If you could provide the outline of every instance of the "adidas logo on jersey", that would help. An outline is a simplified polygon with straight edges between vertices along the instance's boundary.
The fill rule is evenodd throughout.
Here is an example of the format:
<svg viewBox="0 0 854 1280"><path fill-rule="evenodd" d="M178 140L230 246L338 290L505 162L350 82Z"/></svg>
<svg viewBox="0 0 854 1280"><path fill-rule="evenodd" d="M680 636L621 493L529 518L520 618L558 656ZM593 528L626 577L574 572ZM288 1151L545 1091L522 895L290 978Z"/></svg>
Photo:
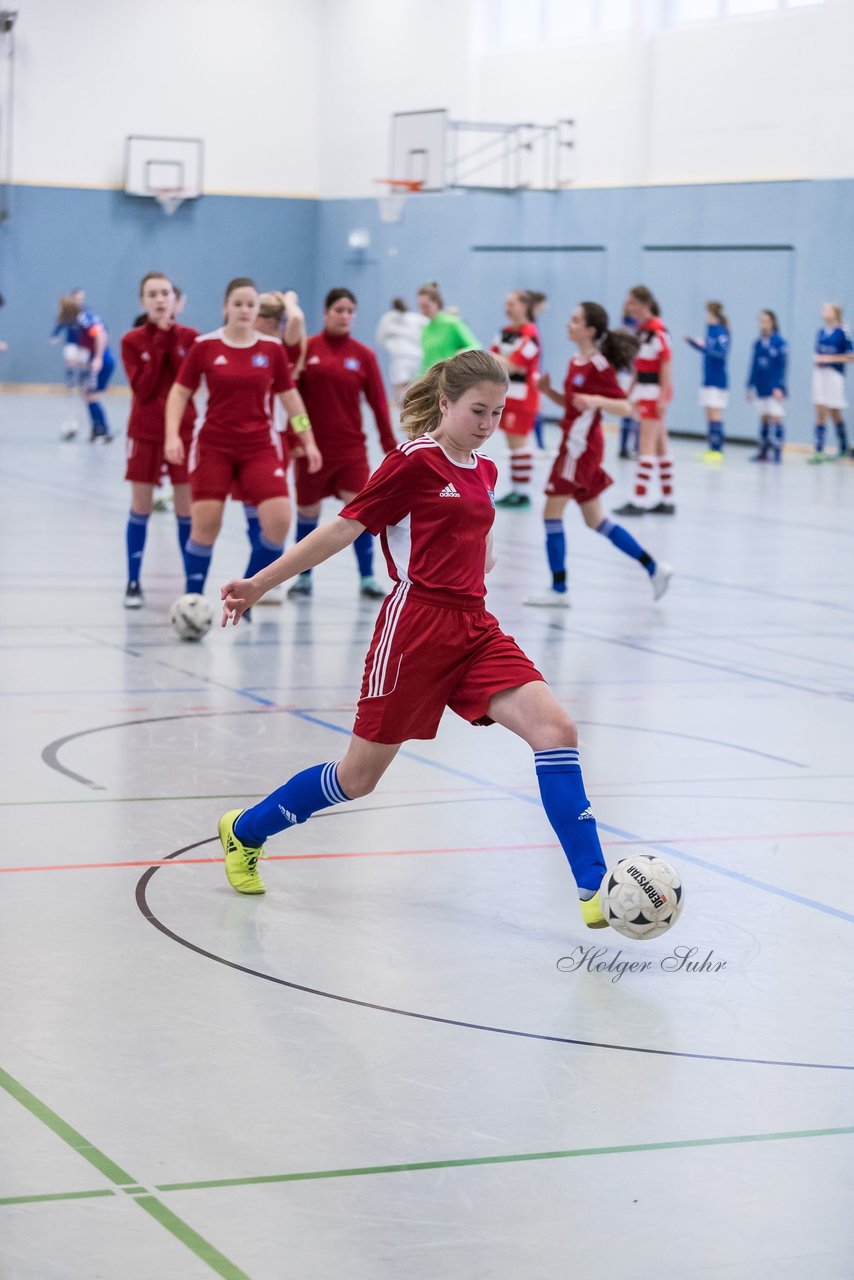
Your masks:
<svg viewBox="0 0 854 1280"><path fill-rule="evenodd" d="M284 470L281 468L277 468L273 473L275 477L284 477Z"/></svg>
<svg viewBox="0 0 854 1280"><path fill-rule="evenodd" d="M220 354L215 359L213 363L215 365L224 365L228 363L227 359L224 355Z"/></svg>
<svg viewBox="0 0 854 1280"><path fill-rule="evenodd" d="M449 483L439 494L440 497L460 497L461 495L455 487L453 483Z"/></svg>

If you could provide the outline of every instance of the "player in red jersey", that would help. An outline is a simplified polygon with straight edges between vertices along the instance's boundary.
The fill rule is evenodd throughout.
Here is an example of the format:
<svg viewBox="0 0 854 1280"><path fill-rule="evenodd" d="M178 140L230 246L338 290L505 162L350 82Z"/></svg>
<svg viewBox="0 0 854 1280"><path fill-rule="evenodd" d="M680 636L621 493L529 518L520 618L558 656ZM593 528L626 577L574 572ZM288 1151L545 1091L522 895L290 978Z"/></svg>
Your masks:
<svg viewBox="0 0 854 1280"><path fill-rule="evenodd" d="M433 739L446 706L474 724L499 723L521 737L533 749L542 802L576 878L584 921L593 928L606 926L598 891L605 868L595 820L586 795L579 762L577 729L525 654L485 608L485 574L493 567L492 534L496 464L478 451L499 426L508 384L506 370L489 353L469 350L437 364L405 392L401 420L411 439L387 456L362 490L340 513L251 580L232 580L222 588L223 626L235 622L271 586L319 564L352 543L366 530L379 534L394 588L380 610L366 663L353 733L343 759L305 769L251 809L226 813L219 824L229 882L239 893L265 892L256 866L267 838L336 803L371 793L407 739Z"/></svg>
<svg viewBox="0 0 854 1280"><path fill-rule="evenodd" d="M287 480L278 439L271 422L273 396L280 396L311 469L318 469L322 462L301 397L293 385L288 358L280 340L260 335L254 329L260 299L254 283L246 277L232 280L226 289L223 328L197 338L184 360L166 402L166 461L177 465L185 460L185 448L180 436L180 424L187 405L204 377L208 394L204 420L197 430L189 453L192 529L184 553L187 592L203 592L215 541L221 526L224 504L236 480L242 498L257 508L261 531L250 561L253 573L280 556L290 516Z"/></svg>
<svg viewBox="0 0 854 1280"><path fill-rule="evenodd" d="M139 608L144 602L140 583L142 559L155 488L166 470L172 483L180 549L182 556L190 533L190 493L186 463L168 463L164 457L164 426L166 399L184 358L198 335L197 330L176 323L176 293L172 281L160 272L149 272L141 281L139 293L146 321L123 335L120 354L133 393L127 431L127 464L125 477L131 484L131 505L126 532L128 578L124 601L125 608ZM179 434L186 451L192 438L196 410L188 402L179 426Z"/></svg>
<svg viewBox="0 0 854 1280"><path fill-rule="evenodd" d="M381 373L374 352L350 336L357 304L354 294L346 288L334 288L327 294L324 305L324 329L307 340L304 369L297 382L311 419L324 462L321 469L312 473L304 462L297 462L296 485L298 511L296 540L300 541L316 529L323 499L333 496L346 503L366 484L370 471L361 408L363 395L373 412L383 450L387 453L396 447ZM384 599L386 592L373 576L373 539L367 530L354 543L362 596ZM312 592L311 573L307 570L288 591L289 597L310 597Z"/></svg>
<svg viewBox="0 0 854 1280"><path fill-rule="evenodd" d="M490 350L506 368L510 379L505 410L501 423L510 451L511 491L495 503L501 508L528 508L530 504L529 487L533 470L533 454L531 442L539 410L539 394L537 384L539 375L540 347L539 334L534 320L535 296L526 290L514 290L508 294L505 306L507 323L493 341Z"/></svg>
<svg viewBox="0 0 854 1280"><path fill-rule="evenodd" d="M637 325L636 334L640 345L634 365L634 377L629 392L639 423L638 466L633 498L614 512L619 515L637 516L647 512L666 515L676 514L673 499L673 467L664 417L672 396L671 368L672 354L670 339L659 312L658 303L649 289L641 285L630 289L624 308L625 312ZM662 498L656 505L649 505L649 493L657 460L659 469Z"/></svg>
<svg viewBox="0 0 854 1280"><path fill-rule="evenodd" d="M609 331L607 311L596 302L584 301L573 311L568 324L568 336L579 350L569 363L563 394L553 389L547 373L540 378L539 389L563 410L561 446L547 482L544 514L547 558L552 574L552 587L547 593L524 600L527 605L569 608L566 568L566 543L562 517L568 501L577 501L587 527L595 530L647 570L656 600L667 590L672 571L668 565L654 560L623 527L605 517L600 496L613 481L601 466L605 447L600 414L628 415L631 407L617 380L617 371L630 367L639 347L632 334Z"/></svg>

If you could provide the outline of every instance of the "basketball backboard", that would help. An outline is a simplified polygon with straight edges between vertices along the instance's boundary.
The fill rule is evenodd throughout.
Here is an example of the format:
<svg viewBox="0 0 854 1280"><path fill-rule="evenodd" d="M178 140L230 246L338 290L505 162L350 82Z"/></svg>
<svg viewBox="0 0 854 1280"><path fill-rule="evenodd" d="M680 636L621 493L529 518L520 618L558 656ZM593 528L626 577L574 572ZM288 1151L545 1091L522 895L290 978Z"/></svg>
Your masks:
<svg viewBox="0 0 854 1280"><path fill-rule="evenodd" d="M443 191L446 185L445 174L445 148L448 111L440 109L411 112L401 112L392 114L391 143L391 168L389 176L393 179L420 182L422 191Z"/></svg>
<svg viewBox="0 0 854 1280"><path fill-rule="evenodd" d="M202 139L133 135L126 138L124 180L124 190L129 195L157 198L164 192L180 193L181 200L199 197L203 191L203 144Z"/></svg>

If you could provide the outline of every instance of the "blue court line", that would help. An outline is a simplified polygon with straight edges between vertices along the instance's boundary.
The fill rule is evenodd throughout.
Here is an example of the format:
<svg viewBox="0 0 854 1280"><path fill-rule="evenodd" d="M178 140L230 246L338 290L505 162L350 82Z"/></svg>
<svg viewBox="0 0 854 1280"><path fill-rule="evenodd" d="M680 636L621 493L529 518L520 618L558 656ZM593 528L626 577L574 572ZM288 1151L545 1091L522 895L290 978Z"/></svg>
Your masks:
<svg viewBox="0 0 854 1280"><path fill-rule="evenodd" d="M636 834L604 823L597 820L597 824L601 830L630 841L642 843L664 855L671 856L754 888L759 889L797 904L805 906L854 924L854 915L801 895L679 850L670 845L650 842ZM541 808L541 799L452 767L402 748L400 755L483 787L487 787ZM290 711L289 714L335 732L351 736L351 730L301 711Z"/></svg>

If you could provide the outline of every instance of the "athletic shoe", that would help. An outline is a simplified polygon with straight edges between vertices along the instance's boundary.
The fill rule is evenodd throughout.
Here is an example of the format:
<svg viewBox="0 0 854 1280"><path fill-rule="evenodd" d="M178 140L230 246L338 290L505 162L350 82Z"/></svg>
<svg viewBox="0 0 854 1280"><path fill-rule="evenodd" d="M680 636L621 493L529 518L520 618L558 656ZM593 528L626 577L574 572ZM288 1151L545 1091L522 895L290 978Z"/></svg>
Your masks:
<svg viewBox="0 0 854 1280"><path fill-rule="evenodd" d="M312 594L313 586L309 573L299 574L294 584L289 589L287 593L287 598L310 598Z"/></svg>
<svg viewBox="0 0 854 1280"><path fill-rule="evenodd" d="M127 609L137 609L143 606L144 598L139 581L128 581L124 598L124 607Z"/></svg>
<svg viewBox="0 0 854 1280"><path fill-rule="evenodd" d="M653 590L654 601L657 601L664 595L667 590L673 575L673 570L671 566L662 561L658 561L654 571L650 578Z"/></svg>
<svg viewBox="0 0 854 1280"><path fill-rule="evenodd" d="M717 465L722 464L724 457L722 451L713 449L707 449L702 456L703 463Z"/></svg>
<svg viewBox="0 0 854 1280"><path fill-rule="evenodd" d="M218 824L218 833L225 855L225 870L228 881L237 892L245 894L265 894L265 886L257 870L258 859L265 856L264 847L257 848L246 846L234 834L234 825L243 810L232 810L223 815Z"/></svg>
<svg viewBox="0 0 854 1280"><path fill-rule="evenodd" d="M279 606L283 603L284 597L284 587L281 585L271 589L256 602L256 606Z"/></svg>
<svg viewBox="0 0 854 1280"><path fill-rule="evenodd" d="M360 584L360 596L371 599L385 599L387 594L386 590L377 581L373 576L361 577Z"/></svg>
<svg viewBox="0 0 854 1280"><path fill-rule="evenodd" d="M818 465L825 461L825 455L820 452L814 452L807 461L811 465Z"/></svg>
<svg viewBox="0 0 854 1280"><path fill-rule="evenodd" d="M658 504L648 509L650 514L671 515L675 515L676 509L674 504L661 500Z"/></svg>
<svg viewBox="0 0 854 1280"><path fill-rule="evenodd" d="M618 454L618 458L626 460L630 459L631 455L629 449L621 449Z"/></svg>
<svg viewBox="0 0 854 1280"><path fill-rule="evenodd" d="M527 494L523 494L512 491L500 499L495 504L496 508L509 509L525 509L530 507L531 503L531 499Z"/></svg>
<svg viewBox="0 0 854 1280"><path fill-rule="evenodd" d="M541 594L524 598L523 604L527 606L569 610L570 604L568 592L559 592L553 588Z"/></svg>
<svg viewBox="0 0 854 1280"><path fill-rule="evenodd" d="M757 463L769 461L769 455L767 450L760 449L757 453L750 458L750 461Z"/></svg>
<svg viewBox="0 0 854 1280"><path fill-rule="evenodd" d="M598 929L608 927L608 923L603 912L600 892L597 890L593 897L587 900L578 900L582 918L589 929Z"/></svg>
<svg viewBox="0 0 854 1280"><path fill-rule="evenodd" d="M622 516L640 516L646 513L648 509L629 501L620 508L614 509L613 513Z"/></svg>

